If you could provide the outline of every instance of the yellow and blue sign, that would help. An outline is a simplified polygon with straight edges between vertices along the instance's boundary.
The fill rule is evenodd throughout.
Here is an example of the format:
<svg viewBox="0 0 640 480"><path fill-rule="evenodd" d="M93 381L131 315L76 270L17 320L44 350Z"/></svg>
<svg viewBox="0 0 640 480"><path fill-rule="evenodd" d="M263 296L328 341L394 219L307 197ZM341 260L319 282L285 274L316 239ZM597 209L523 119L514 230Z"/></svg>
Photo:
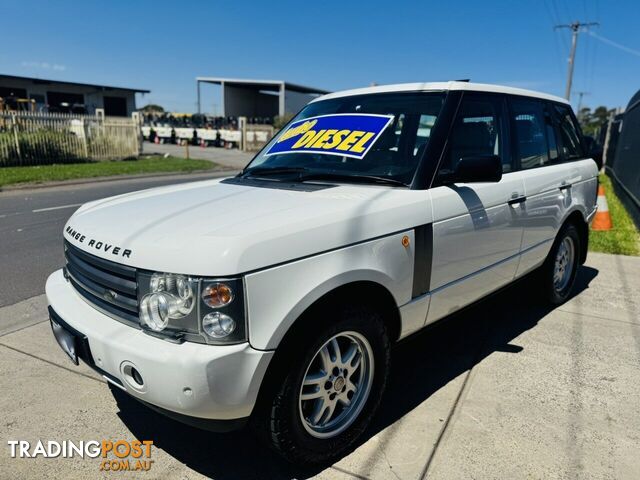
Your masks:
<svg viewBox="0 0 640 480"><path fill-rule="evenodd" d="M319 153L351 157L359 159L363 158L384 130L392 121L394 115L360 114L333 114L308 118L294 122L279 136L277 140L265 154L269 155L291 153Z"/></svg>

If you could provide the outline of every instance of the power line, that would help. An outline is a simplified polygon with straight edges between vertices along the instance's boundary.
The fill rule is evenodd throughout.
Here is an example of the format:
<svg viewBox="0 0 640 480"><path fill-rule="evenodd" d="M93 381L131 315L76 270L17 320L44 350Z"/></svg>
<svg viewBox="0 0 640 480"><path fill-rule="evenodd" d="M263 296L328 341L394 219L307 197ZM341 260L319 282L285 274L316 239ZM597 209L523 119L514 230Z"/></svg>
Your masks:
<svg viewBox="0 0 640 480"><path fill-rule="evenodd" d="M583 90L587 90L591 87L587 84L588 78L588 71L590 56L590 45L593 41L592 38L587 36L584 40L584 48L581 55L577 58L582 62L582 80L581 84ZM580 56L583 58L580 60Z"/></svg>
<svg viewBox="0 0 640 480"><path fill-rule="evenodd" d="M582 116L581 115L582 103L583 96L588 95L591 93L589 92L584 91L575 92L578 94L579 98L579 99L577 107L578 117Z"/></svg>
<svg viewBox="0 0 640 480"><path fill-rule="evenodd" d="M572 40L571 49L569 57L569 64L567 82L565 97L568 101L570 99L575 59L578 35L579 33L588 31L588 28L592 26L597 26L600 24L596 22L581 22L577 21L570 24L555 25L554 29L569 28L572 32Z"/></svg>
<svg viewBox="0 0 640 480"><path fill-rule="evenodd" d="M557 36L555 34L554 36L555 58L555 63L558 70L558 74L562 76L562 59L564 55L561 52L560 44ZM555 18L551 10L551 7L547 4L547 0L544 0L544 5L546 9L549 19L552 24L558 23L559 19Z"/></svg>
<svg viewBox="0 0 640 480"><path fill-rule="evenodd" d="M640 51L623 45L590 31L586 32L591 36L609 45L631 54L640 57Z"/></svg>
<svg viewBox="0 0 640 480"><path fill-rule="evenodd" d="M593 91L595 87L594 80L596 68L597 59L598 55L598 47L599 43L591 38L590 37L589 42L591 45L592 55L590 61L589 81L587 90ZM595 18L592 19L599 23L601 19L600 14L600 9L599 0L595 0L593 5L595 12ZM584 18L590 18L588 16Z"/></svg>
<svg viewBox="0 0 640 480"><path fill-rule="evenodd" d="M561 20L561 17L555 0L551 0L551 4L555 15L554 17L555 19L554 23L558 24ZM561 40L561 41L566 51L570 50L565 38L562 35Z"/></svg>

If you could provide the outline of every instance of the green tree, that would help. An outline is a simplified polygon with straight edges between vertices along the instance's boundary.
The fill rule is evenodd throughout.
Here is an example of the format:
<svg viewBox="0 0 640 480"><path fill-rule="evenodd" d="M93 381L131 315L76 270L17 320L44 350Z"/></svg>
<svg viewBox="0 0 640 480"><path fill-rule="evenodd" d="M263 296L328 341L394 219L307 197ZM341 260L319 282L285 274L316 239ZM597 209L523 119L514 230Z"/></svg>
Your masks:
<svg viewBox="0 0 640 480"><path fill-rule="evenodd" d="M616 111L613 109L609 109L604 106L600 106L593 110L588 107L581 108L577 115L579 121L584 134L589 136L596 137L599 135L601 129L608 120L610 115Z"/></svg>
<svg viewBox="0 0 640 480"><path fill-rule="evenodd" d="M294 115L290 113L284 113L286 114L281 116L279 115L274 117L273 124L276 130L280 130L282 128L292 119Z"/></svg>
<svg viewBox="0 0 640 480"><path fill-rule="evenodd" d="M145 113L164 113L165 109L161 106L156 104L148 104L139 110Z"/></svg>

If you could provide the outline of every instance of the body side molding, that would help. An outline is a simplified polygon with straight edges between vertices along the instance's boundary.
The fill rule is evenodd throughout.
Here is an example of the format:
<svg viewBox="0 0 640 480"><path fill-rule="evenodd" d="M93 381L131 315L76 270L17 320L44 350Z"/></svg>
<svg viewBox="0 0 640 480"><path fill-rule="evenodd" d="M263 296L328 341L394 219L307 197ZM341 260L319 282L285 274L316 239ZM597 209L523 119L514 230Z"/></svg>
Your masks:
<svg viewBox="0 0 640 480"><path fill-rule="evenodd" d="M429 292L432 266L433 244L433 223L416 226L414 230L415 240L415 251L413 279L412 298L415 298Z"/></svg>

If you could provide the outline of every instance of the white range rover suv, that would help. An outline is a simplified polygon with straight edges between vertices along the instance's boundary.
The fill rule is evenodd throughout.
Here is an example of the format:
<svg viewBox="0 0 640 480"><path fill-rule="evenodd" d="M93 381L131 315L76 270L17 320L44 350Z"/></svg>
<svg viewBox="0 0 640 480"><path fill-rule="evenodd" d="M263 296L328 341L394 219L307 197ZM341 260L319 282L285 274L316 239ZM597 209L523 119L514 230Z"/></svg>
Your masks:
<svg viewBox="0 0 640 480"><path fill-rule="evenodd" d="M587 151L572 109L563 98L513 88L460 82L445 82L373 87L330 94L312 101L235 177L151 189L88 203L76 211L64 228L65 267L49 276L46 287L52 329L59 344L76 364L80 358L114 385L163 414L200 427L222 431L252 423L287 460L300 463L328 462L348 452L376 411L388 377L391 344L535 271L546 300L558 305L569 297L578 268L586 259L589 222L595 212L598 167Z"/></svg>

